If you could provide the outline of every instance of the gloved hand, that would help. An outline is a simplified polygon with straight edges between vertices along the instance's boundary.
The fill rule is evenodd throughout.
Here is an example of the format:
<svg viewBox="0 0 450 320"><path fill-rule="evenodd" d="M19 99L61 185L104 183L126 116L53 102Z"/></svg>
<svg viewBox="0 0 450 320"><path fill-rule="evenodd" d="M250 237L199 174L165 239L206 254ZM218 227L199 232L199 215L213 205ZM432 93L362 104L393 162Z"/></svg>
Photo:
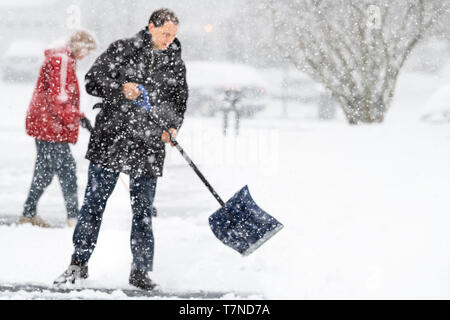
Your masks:
<svg viewBox="0 0 450 320"><path fill-rule="evenodd" d="M90 121L87 117L83 117L80 121L81 126L86 129L90 132L92 132L93 128Z"/></svg>

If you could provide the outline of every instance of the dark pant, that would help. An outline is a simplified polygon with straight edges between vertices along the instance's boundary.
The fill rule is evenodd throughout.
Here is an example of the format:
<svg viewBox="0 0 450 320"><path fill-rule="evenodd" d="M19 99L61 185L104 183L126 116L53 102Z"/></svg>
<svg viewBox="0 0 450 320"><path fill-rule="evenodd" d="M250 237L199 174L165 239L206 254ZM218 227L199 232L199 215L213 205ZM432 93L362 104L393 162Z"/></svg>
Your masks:
<svg viewBox="0 0 450 320"><path fill-rule="evenodd" d="M77 261L83 264L87 264L96 245L104 211L109 197L112 193L117 182L120 172L109 170L102 167L91 162L88 173L88 183L83 204L79 215L79 219L74 232L73 241L75 249L72 257L72 261ZM133 256L133 263L132 268L138 270L149 271L153 271L154 240L152 228L152 206L156 189L157 179L148 177L135 177L132 173L130 176L130 193L133 216L130 242Z"/></svg>
<svg viewBox="0 0 450 320"><path fill-rule="evenodd" d="M35 140L36 144L37 152L33 177L28 197L25 203L23 215L29 217L37 215L37 206L38 202L45 190L50 184L55 173L58 177L62 188L67 214L69 218L77 218L78 212L77 178L76 173L76 163L71 153L70 148L68 143L63 143Z"/></svg>

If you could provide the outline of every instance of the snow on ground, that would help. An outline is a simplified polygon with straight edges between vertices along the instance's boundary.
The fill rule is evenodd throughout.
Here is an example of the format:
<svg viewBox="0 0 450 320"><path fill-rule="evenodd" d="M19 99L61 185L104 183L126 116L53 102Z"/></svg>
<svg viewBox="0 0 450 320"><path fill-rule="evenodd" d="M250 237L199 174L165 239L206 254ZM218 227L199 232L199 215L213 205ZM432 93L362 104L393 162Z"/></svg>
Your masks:
<svg viewBox="0 0 450 320"><path fill-rule="evenodd" d="M161 215L153 220L156 243L154 279L166 291L208 290L226 292L238 300L251 292L252 298L285 299L450 299L450 236L447 231L450 224L448 193L450 189L450 130L448 126L421 123L417 120L425 102L438 87L445 84L445 79L423 75L406 75L401 80L395 102L385 124L353 127L340 120L325 122L306 120L297 116L298 106L291 106L288 118L279 117L281 109L275 101L267 111L256 118L243 120L241 136L222 137L221 118L187 118L178 140L223 198L227 199L247 183L256 203L283 223L286 227L249 257L244 258L218 241L209 229L207 219L219 206L174 148L169 151L164 176L159 182L155 203ZM29 283L48 285L68 266L72 249L72 229L41 229L29 226L0 226L0 284ZM35 154L33 139L24 134L24 116L34 86L0 84L0 104L2 108L0 144L0 215L20 215L31 179ZM129 243L131 212L128 192L119 181L106 209L97 247L90 262L90 287L126 288L131 258ZM127 299L119 290L109 295L89 290L60 295L0 292L0 299ZM64 219L63 199L58 183L54 181L40 201L39 214L44 217ZM84 159L88 138L86 131L81 131L80 142L72 148L78 163L80 204L86 183L88 161ZM84 95L83 110L92 118L91 101Z"/></svg>

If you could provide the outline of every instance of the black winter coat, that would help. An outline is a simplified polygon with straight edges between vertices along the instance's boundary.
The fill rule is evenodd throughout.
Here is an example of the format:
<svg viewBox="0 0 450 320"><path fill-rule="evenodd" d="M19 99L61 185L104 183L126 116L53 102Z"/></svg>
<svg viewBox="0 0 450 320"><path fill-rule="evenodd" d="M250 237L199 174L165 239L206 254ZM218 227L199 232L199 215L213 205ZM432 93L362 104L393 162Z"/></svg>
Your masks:
<svg viewBox="0 0 450 320"><path fill-rule="evenodd" d="M177 38L165 51L155 51L152 47L151 36L146 29L138 33L135 37L114 42L96 61L85 77L87 92L92 95L103 98L100 111L96 118L95 127L91 135L86 158L94 163L99 164L106 168L138 176L162 177L165 154L165 144L161 141L162 129L152 119L147 111L137 106L131 101L126 99L121 90L124 83L131 82L143 84L149 93L153 112L161 119L168 128L180 128L184 118L188 96L188 87L186 81L186 68L181 56L181 44Z"/></svg>

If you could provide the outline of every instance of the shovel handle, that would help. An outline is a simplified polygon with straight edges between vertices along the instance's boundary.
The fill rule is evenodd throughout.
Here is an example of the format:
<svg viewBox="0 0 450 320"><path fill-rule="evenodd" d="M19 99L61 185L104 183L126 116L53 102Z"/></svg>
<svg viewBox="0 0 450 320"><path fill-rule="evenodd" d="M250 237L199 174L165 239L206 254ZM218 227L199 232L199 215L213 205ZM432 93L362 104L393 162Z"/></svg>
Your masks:
<svg viewBox="0 0 450 320"><path fill-rule="evenodd" d="M183 149L180 145L173 137L169 130L167 130L163 128L165 131L169 133L171 142L177 149L183 157L188 163L202 181L209 190L216 200L217 200L222 208L225 204L218 194L204 176L197 167L192 160Z"/></svg>

